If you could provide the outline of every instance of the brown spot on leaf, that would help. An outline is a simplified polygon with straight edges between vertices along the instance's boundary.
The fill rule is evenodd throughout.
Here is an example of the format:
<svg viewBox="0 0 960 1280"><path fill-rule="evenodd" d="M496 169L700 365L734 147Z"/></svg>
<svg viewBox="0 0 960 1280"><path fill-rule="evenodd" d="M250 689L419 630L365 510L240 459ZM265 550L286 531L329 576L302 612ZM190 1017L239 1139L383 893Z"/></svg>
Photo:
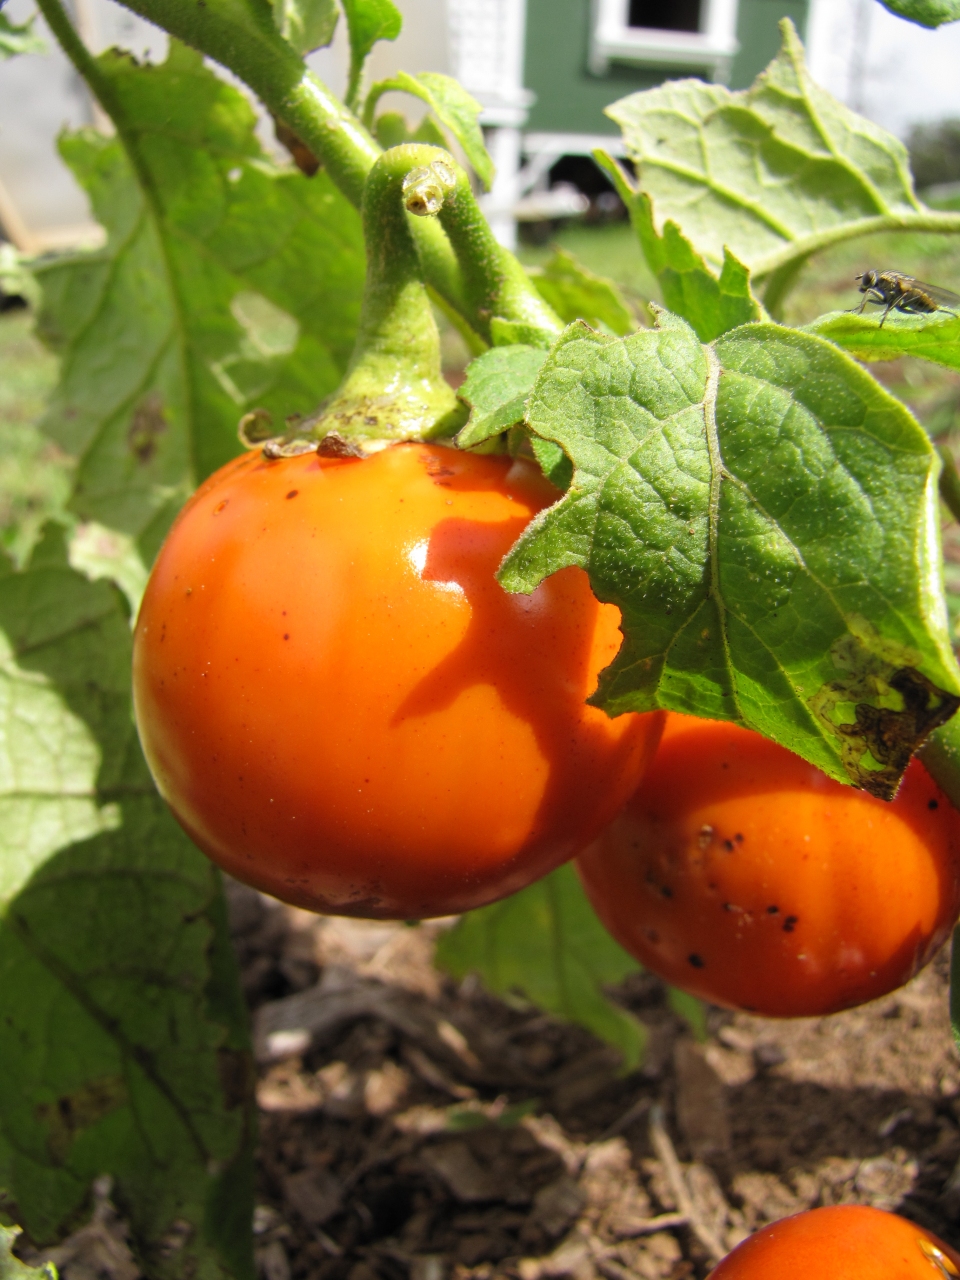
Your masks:
<svg viewBox="0 0 960 1280"><path fill-rule="evenodd" d="M37 1118L47 1127L47 1148L54 1164L63 1165L73 1143L77 1137L127 1101L127 1091L125 1081L120 1076L106 1076L83 1085L73 1092L60 1097L53 1102L40 1104L36 1110Z"/></svg>
<svg viewBox="0 0 960 1280"><path fill-rule="evenodd" d="M141 465L149 463L156 453L158 440L169 427L163 413L163 401L158 392L151 392L140 401L133 414L127 436L130 451Z"/></svg>
<svg viewBox="0 0 960 1280"><path fill-rule="evenodd" d="M849 631L832 645L831 658L842 674L820 688L808 704L820 723L839 739L842 764L855 785L884 800L893 799L910 758L932 731L949 719L960 706L960 698L941 689L915 667L921 656L908 648L883 639L865 619L851 619ZM837 719L850 712L838 710L842 704L854 704L854 721Z"/></svg>

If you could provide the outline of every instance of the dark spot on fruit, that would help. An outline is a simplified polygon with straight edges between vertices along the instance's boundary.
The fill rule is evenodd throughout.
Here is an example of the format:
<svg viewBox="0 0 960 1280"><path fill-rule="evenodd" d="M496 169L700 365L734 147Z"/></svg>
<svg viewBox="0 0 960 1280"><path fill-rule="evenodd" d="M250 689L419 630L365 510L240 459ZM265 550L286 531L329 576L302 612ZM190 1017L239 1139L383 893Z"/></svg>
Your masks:
<svg viewBox="0 0 960 1280"><path fill-rule="evenodd" d="M290 499L294 498L298 496L299 490L293 489L286 494L286 499Z"/></svg>
<svg viewBox="0 0 960 1280"><path fill-rule="evenodd" d="M214 509L213 514L216 515L222 512L228 504L229 499L223 499Z"/></svg>
<svg viewBox="0 0 960 1280"><path fill-rule="evenodd" d="M688 955L688 961L693 968L701 969L705 967L705 963L702 957L695 953Z"/></svg>
<svg viewBox="0 0 960 1280"><path fill-rule="evenodd" d="M779 908L775 905L771 905L767 907L767 914L773 915L778 914Z"/></svg>
<svg viewBox="0 0 960 1280"><path fill-rule="evenodd" d="M672 899L673 895L672 889L666 886L661 886L660 891L661 895L666 899Z"/></svg>
<svg viewBox="0 0 960 1280"><path fill-rule="evenodd" d="M730 852L734 851L734 845L733 841L729 839L725 839L723 842L723 846L726 851Z"/></svg>
<svg viewBox="0 0 960 1280"><path fill-rule="evenodd" d="M729 766L728 762L722 762L721 767L726 770Z"/></svg>
<svg viewBox="0 0 960 1280"><path fill-rule="evenodd" d="M737 843L741 843L744 841L744 837L741 833L737 833L734 838Z"/></svg>
<svg viewBox="0 0 960 1280"><path fill-rule="evenodd" d="M724 911L732 912L734 909L733 904L729 902L722 903Z"/></svg>
<svg viewBox="0 0 960 1280"><path fill-rule="evenodd" d="M929 801L927 806L930 811L938 809L938 801L934 798Z"/></svg>
<svg viewBox="0 0 960 1280"><path fill-rule="evenodd" d="M783 930L786 932L793 932L795 927L798 922L798 917L792 915L786 917L783 926Z"/></svg>
<svg viewBox="0 0 960 1280"><path fill-rule="evenodd" d="M283 635L284 640L289 640L290 637L288 632Z"/></svg>

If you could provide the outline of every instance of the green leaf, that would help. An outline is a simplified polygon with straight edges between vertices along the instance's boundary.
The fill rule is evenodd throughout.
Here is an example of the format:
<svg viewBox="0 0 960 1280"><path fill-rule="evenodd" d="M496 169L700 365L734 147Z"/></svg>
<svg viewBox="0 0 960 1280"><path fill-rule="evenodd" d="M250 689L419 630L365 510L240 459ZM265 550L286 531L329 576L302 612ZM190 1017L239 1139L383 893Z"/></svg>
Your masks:
<svg viewBox="0 0 960 1280"><path fill-rule="evenodd" d="M620 167L612 157L601 152L594 156L613 179L630 215L648 265L658 278L665 306L688 321L702 342L709 342L739 325L766 318L763 309L751 292L749 270L725 248L722 269L718 278L689 242L675 222L667 220L660 235L654 225L652 205L648 195L631 187Z"/></svg>
<svg viewBox="0 0 960 1280"><path fill-rule="evenodd" d="M440 936L436 962L458 980L475 971L490 991L499 994L518 992L549 1013L583 1026L621 1051L625 1071L634 1068L642 1060L645 1036L641 1022L602 995L602 986L617 983L640 967L610 936L593 913L572 864L566 864L534 885L492 905L465 914L450 932Z"/></svg>
<svg viewBox="0 0 960 1280"><path fill-rule="evenodd" d="M779 284L775 272L790 272L817 248L866 232L918 224L953 228L957 218L925 210L914 194L906 149L893 135L853 112L815 84L806 70L801 43L790 21L783 19L781 52L748 90L737 92L698 80L669 81L657 88L628 96L608 108L606 113L622 127L629 157L636 163L641 188L650 197L658 234L666 235L664 224L672 220L712 269L721 269L726 248L754 277L771 277L768 290Z"/></svg>
<svg viewBox="0 0 960 1280"><path fill-rule="evenodd" d="M526 401L547 355L544 349L527 345L511 345L492 348L471 362L464 382L457 393L471 408L470 419L457 438L459 448L474 447L523 421Z"/></svg>
<svg viewBox="0 0 960 1280"><path fill-rule="evenodd" d="M155 791L137 742L130 699L131 641L127 608L120 593L104 582L92 583L67 565L62 531L49 526L26 571L0 576L0 1161L21 1221L38 1245L53 1242L73 1225L97 1176L110 1173L144 1273L158 1280L188 1277L253 1277L251 1244L253 1115L251 1059L245 1017L217 871L188 841Z"/></svg>
<svg viewBox="0 0 960 1280"><path fill-rule="evenodd" d="M21 1233L20 1228L15 1227L9 1228L0 1224L0 1280L57 1280L58 1274L56 1267L49 1262L38 1269L25 1264L13 1254L13 1248L17 1238Z"/></svg>
<svg viewBox="0 0 960 1280"><path fill-rule="evenodd" d="M302 55L331 44L339 16L336 0L273 0L273 11L276 27L287 41Z"/></svg>
<svg viewBox="0 0 960 1280"><path fill-rule="evenodd" d="M402 14L390 0L341 0L348 25L352 64L361 69L374 44L381 40L394 41L400 33L402 26Z"/></svg>
<svg viewBox="0 0 960 1280"><path fill-rule="evenodd" d="M149 560L184 498L205 476L240 451L236 423L252 406L270 410L279 427L289 413L308 413L337 386L353 346L365 263L358 217L321 173L312 179L270 164L254 136L255 115L244 97L205 68L200 55L174 42L163 66L138 66L124 55L105 53L98 63L114 91L119 137L110 139L88 131L65 138L60 147L110 236L104 250L56 260L37 271L45 295L40 331L63 357L61 378L43 427L66 452L80 457L72 506L77 515L132 534Z"/></svg>
<svg viewBox="0 0 960 1280"><path fill-rule="evenodd" d="M45 53L46 47L42 39L32 31L33 18L20 25L15 25L0 12L0 60L14 55L28 53Z"/></svg>
<svg viewBox="0 0 960 1280"><path fill-rule="evenodd" d="M504 562L500 580L508 590L529 593L546 574L573 563L587 569L595 594L621 608L624 645L603 675L594 701L612 714L661 707L744 724L779 742L834 777L889 798L916 746L960 705L960 675L950 645L942 593L937 488L939 460L927 436L907 410L852 360L823 338L765 323L742 326L704 348L686 322L663 312L659 328L616 340L575 324L566 330L545 363L526 408L529 429L560 446L575 465L573 484L564 499L535 518Z"/></svg>
<svg viewBox="0 0 960 1280"><path fill-rule="evenodd" d="M935 28L945 23L960 20L960 0L879 0L889 11L897 15L924 27Z"/></svg>
<svg viewBox="0 0 960 1280"><path fill-rule="evenodd" d="M614 283L587 270L566 250L558 247L552 257L540 268L529 273L537 290L565 324L580 319L595 327L604 326L617 335L625 335L637 327L635 319L627 303Z"/></svg>
<svg viewBox="0 0 960 1280"><path fill-rule="evenodd" d="M454 79L441 73L423 72L413 76L401 70L392 77L371 87L365 114L371 115L376 103L383 94L390 91L406 92L420 99L426 103L442 127L448 130L462 147L465 156L485 187L489 189L494 177L494 166L485 145L478 119L483 107Z"/></svg>
<svg viewBox="0 0 960 1280"><path fill-rule="evenodd" d="M881 329L879 316L859 315L848 312L832 312L820 317L804 329L834 342L860 361L883 361L896 359L902 356L915 356L960 371L960 316L953 314L915 315L889 315Z"/></svg>

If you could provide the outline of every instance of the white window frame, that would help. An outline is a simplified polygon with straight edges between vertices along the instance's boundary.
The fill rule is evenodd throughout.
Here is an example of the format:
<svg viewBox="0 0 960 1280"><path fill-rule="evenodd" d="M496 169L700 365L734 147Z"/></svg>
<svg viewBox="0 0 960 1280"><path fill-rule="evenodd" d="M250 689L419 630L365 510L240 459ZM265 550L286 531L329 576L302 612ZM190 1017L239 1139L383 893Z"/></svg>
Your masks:
<svg viewBox="0 0 960 1280"><path fill-rule="evenodd" d="M739 47L736 35L738 0L702 0L701 30L697 32L673 31L628 26L629 0L593 0L594 9L589 65L595 75L607 74L611 61L648 65L709 69L717 81L727 79L731 62Z"/></svg>

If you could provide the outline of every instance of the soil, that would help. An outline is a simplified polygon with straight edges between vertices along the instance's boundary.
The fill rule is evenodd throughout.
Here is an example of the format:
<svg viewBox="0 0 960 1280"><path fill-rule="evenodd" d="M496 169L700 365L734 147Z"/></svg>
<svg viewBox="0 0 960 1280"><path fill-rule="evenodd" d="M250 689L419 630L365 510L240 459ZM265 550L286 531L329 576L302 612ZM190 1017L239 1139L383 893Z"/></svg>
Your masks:
<svg viewBox="0 0 960 1280"><path fill-rule="evenodd" d="M641 1070L621 1076L616 1055L583 1029L553 1020L520 999L493 999L473 977L457 985L432 965L434 940L449 921L410 926L310 916L231 883L232 924L253 1020L259 1068L260 1142L255 1230L258 1268L264 1280L528 1280L569 1276L576 1280L671 1280L705 1276L716 1259L758 1226L811 1206L856 1202L898 1211L960 1247L960 1062L952 1043L947 1010L948 955L943 953L907 987L867 1006L828 1018L776 1021L711 1008L703 1044L669 1008L664 986L649 974L635 976L610 993L645 1023L649 1041Z"/></svg>

